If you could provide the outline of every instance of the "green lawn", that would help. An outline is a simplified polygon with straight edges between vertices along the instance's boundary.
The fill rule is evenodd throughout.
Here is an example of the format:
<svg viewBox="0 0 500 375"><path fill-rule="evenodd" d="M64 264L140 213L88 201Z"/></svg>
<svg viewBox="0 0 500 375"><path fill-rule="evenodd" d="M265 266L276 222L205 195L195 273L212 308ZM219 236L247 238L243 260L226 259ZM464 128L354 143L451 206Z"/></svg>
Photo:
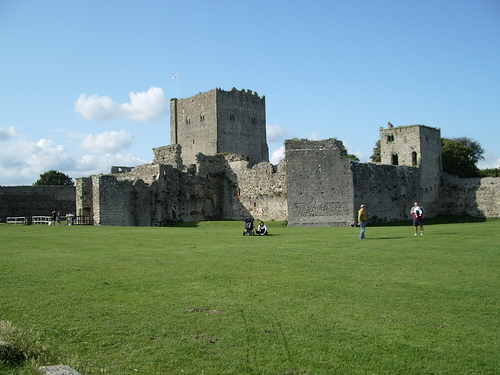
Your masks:
<svg viewBox="0 0 500 375"><path fill-rule="evenodd" d="M146 227L26 226L0 225L0 320L18 328L18 335L4 336L16 345L34 347L31 361L37 365L67 364L84 374L472 374L500 374L500 220L489 220L481 223L427 225L425 236L414 236L412 226L367 227L366 240L358 240L359 228L288 228L280 223L267 223L271 236L243 237L243 222L203 222L187 227ZM29 361L16 364L0 363L0 374L34 373Z"/></svg>

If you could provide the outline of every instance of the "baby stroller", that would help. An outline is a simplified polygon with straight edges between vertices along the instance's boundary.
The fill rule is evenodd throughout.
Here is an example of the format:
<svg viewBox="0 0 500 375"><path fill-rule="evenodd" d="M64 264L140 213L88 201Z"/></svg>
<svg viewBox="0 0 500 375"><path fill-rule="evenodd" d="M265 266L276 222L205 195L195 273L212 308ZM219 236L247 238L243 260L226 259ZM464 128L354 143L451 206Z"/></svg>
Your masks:
<svg viewBox="0 0 500 375"><path fill-rule="evenodd" d="M247 235L246 234L254 236L254 221L252 218L248 218L244 220L245 229L243 232L243 236Z"/></svg>

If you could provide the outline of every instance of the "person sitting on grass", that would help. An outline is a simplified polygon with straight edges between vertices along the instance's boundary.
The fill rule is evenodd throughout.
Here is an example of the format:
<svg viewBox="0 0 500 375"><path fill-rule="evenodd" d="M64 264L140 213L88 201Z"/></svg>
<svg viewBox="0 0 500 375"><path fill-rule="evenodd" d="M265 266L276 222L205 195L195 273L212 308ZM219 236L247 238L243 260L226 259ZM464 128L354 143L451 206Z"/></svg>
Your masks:
<svg viewBox="0 0 500 375"><path fill-rule="evenodd" d="M256 230L256 233L259 235L267 235L268 233L267 228L263 221L260 221L260 223Z"/></svg>

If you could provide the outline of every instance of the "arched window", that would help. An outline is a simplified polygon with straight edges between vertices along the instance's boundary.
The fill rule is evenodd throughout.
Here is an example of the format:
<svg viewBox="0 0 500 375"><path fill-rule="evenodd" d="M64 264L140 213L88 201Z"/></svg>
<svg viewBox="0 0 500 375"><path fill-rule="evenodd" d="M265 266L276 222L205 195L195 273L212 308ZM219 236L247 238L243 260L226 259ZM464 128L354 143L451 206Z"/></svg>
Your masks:
<svg viewBox="0 0 500 375"><path fill-rule="evenodd" d="M396 154L392 154L392 165L396 165L400 164L398 162L398 155Z"/></svg>
<svg viewBox="0 0 500 375"><path fill-rule="evenodd" d="M417 154L414 150L412 153L412 166L417 166Z"/></svg>

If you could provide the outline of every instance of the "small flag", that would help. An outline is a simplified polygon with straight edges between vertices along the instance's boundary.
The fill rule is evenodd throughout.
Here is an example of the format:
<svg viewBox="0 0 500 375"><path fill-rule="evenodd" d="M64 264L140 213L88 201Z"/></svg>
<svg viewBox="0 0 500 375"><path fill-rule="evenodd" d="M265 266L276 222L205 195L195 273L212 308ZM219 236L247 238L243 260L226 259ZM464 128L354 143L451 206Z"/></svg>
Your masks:
<svg viewBox="0 0 500 375"><path fill-rule="evenodd" d="M172 79L177 79L178 78L178 74L175 74Z"/></svg>

